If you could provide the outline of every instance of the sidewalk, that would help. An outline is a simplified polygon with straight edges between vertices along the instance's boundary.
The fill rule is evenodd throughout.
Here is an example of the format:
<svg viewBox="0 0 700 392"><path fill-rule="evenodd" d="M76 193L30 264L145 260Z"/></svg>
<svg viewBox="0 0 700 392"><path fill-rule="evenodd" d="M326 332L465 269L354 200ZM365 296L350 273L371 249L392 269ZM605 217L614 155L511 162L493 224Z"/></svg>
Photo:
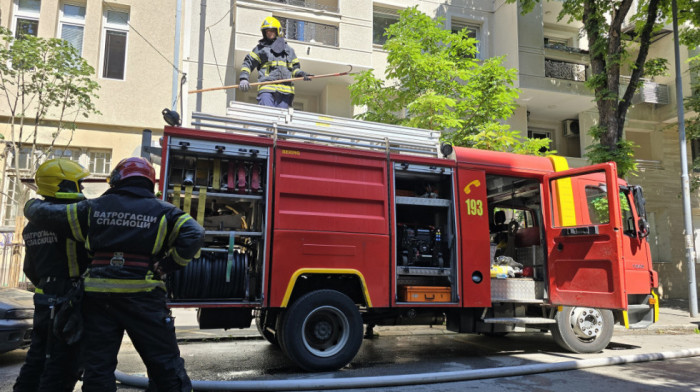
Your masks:
<svg viewBox="0 0 700 392"><path fill-rule="evenodd" d="M629 330L619 325L615 325L615 334L689 334L700 333L700 317L690 318L688 300L662 300L659 312L659 321L646 329L636 330ZM202 341L219 341L263 339L259 334L253 320L250 328L225 330L221 329L213 329L199 330L196 315L196 309L173 308L178 341L182 343ZM447 331L444 326L390 326L386 327L378 326L374 329L375 334L380 336L422 335L443 334L452 334L453 332Z"/></svg>

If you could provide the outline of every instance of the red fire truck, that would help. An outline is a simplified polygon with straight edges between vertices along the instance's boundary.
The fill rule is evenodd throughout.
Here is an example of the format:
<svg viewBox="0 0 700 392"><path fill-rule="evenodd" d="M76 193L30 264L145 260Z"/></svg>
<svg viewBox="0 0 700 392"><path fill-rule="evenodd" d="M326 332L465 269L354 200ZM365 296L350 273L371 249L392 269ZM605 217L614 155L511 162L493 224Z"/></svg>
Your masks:
<svg viewBox="0 0 700 392"><path fill-rule="evenodd" d="M374 325L445 325L449 331L500 336L515 330L549 331L562 348L578 353L598 352L606 347L618 322L628 328L644 328L658 319L657 274L652 268L642 189L619 180L614 162L570 169L564 157L536 157L440 145L436 132L236 103L222 116L193 113L193 129L166 126L162 143L160 185L164 199L185 209L206 228L206 243L199 256L184 269L167 277L170 307L197 307L200 328L247 328L254 318L260 333L302 368L310 371L333 370L348 364L359 350L365 331L370 334Z"/></svg>

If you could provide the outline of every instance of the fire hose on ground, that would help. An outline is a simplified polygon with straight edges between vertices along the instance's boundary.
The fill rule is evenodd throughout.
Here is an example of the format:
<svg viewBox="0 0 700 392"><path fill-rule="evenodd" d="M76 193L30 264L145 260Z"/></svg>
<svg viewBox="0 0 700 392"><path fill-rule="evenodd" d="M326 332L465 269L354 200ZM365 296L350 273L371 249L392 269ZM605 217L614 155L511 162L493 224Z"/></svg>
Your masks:
<svg viewBox="0 0 700 392"><path fill-rule="evenodd" d="M550 363L457 371L414 374L380 376L294 380L252 380L218 381L198 380L192 382L194 390L227 391L239 391L320 390L350 388L388 387L409 385L454 382L542 373L576 370L598 367L700 356L700 348L692 348L677 351L673 351L588 359ZM144 388L148 387L148 379L145 377L129 375L117 370L115 374L118 381L127 385Z"/></svg>

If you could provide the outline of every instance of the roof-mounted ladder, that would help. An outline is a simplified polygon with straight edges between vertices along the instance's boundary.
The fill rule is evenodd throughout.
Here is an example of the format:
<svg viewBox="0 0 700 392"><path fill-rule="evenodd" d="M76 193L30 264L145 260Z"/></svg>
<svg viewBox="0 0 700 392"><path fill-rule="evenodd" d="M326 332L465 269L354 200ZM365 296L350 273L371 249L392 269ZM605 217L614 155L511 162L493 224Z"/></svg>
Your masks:
<svg viewBox="0 0 700 392"><path fill-rule="evenodd" d="M229 133L253 134L285 140L296 140L327 145L385 151L392 153L411 154L438 157L440 149L440 132L428 130L329 116L294 110L293 108L285 109L235 102L231 102L225 117L196 112L192 114L192 125L204 129L222 130Z"/></svg>

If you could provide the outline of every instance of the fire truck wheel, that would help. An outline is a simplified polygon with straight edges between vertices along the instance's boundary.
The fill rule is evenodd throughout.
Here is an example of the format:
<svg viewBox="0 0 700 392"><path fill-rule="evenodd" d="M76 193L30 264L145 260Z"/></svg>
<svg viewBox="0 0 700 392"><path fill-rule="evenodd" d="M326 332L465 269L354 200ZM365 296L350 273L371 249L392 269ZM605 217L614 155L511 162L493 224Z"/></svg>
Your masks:
<svg viewBox="0 0 700 392"><path fill-rule="evenodd" d="M259 334L263 337L270 343L275 346L279 347L280 345L274 333L269 330L269 324L263 326L263 320L268 321L266 315L266 310L256 310L254 314L255 314L255 323L258 330Z"/></svg>
<svg viewBox="0 0 700 392"><path fill-rule="evenodd" d="M593 353L602 351L609 343L613 335L614 319L612 311L605 309L565 306L562 311L555 316L556 324L551 330L555 342L561 347L572 352L581 353Z"/></svg>
<svg viewBox="0 0 700 392"><path fill-rule="evenodd" d="M347 296L335 290L319 290L304 295L291 305L285 313L280 341L287 356L306 371L323 371L336 370L346 365L355 357L362 343L363 331L363 320L354 302Z"/></svg>

